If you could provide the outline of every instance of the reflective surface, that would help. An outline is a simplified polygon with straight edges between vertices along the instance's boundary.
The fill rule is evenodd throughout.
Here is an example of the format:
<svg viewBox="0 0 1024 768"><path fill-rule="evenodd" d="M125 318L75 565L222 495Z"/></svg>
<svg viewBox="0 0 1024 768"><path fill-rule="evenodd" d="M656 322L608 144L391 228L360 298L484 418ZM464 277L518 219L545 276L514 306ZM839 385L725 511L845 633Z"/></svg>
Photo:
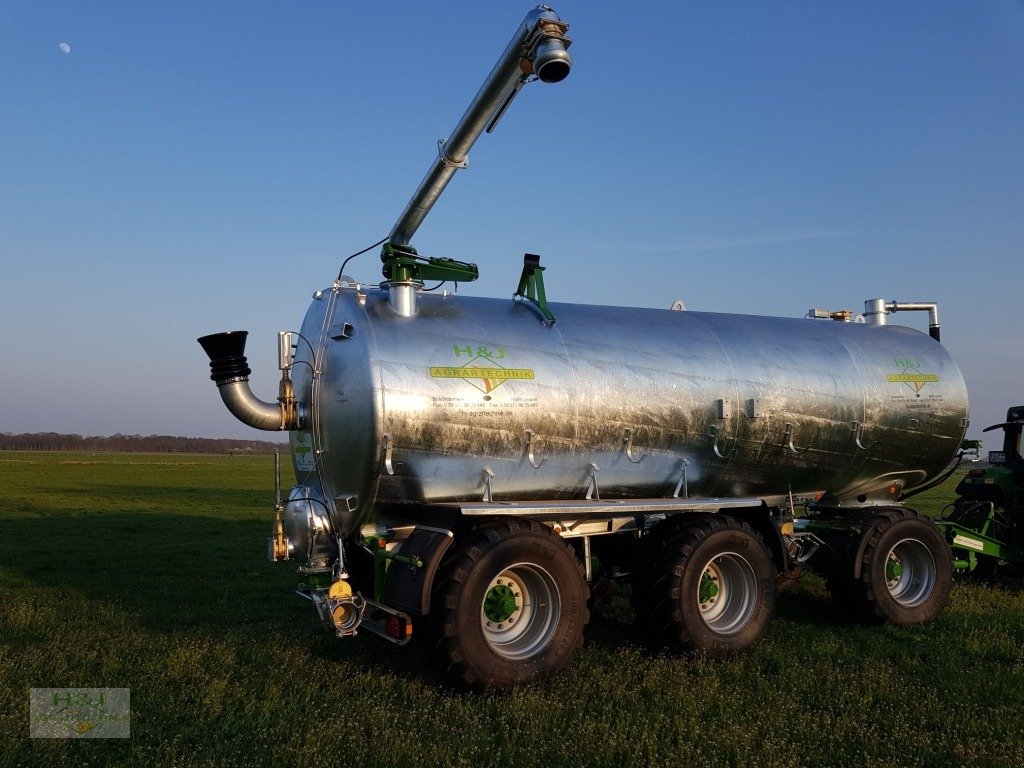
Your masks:
<svg viewBox="0 0 1024 768"><path fill-rule="evenodd" d="M690 496L744 497L820 491L841 507L893 500L898 492L934 477L955 453L966 428L967 396L963 378L944 348L924 334L905 327L681 311L551 304L558 323L548 328L530 307L511 300L420 294L415 317L401 317L389 306L386 292L347 287L323 292L307 313L293 371L297 399L310 405L311 429L292 433L298 483L318 485L348 533L368 519L381 501L483 500L489 483L492 501L585 498L597 478L601 499L671 496L685 470ZM352 327L347 338L337 331L347 323Z"/></svg>

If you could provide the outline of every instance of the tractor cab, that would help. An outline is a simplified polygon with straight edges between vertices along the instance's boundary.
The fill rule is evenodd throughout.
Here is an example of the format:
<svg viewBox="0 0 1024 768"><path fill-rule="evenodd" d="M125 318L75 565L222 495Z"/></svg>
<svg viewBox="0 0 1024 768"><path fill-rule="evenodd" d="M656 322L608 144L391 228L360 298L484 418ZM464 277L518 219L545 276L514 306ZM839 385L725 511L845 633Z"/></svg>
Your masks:
<svg viewBox="0 0 1024 768"><path fill-rule="evenodd" d="M1001 428L1004 432L1003 449L999 451L990 451L989 458L989 463L994 466L1005 466L1019 476L1024 472L1024 458L1021 453L1021 440L1024 429L1024 405L1009 408L1005 422L987 427L984 431L986 432Z"/></svg>
<svg viewBox="0 0 1024 768"><path fill-rule="evenodd" d="M1016 406L1008 409L1006 421L986 428L984 432L1002 429L1004 433L1002 450L990 451L988 457L989 469L979 468L971 469L957 487L956 492L959 496L975 500L991 501L1000 504L1012 502L1024 485L1024 458L1021 453L1022 431L1024 431L1024 406Z"/></svg>

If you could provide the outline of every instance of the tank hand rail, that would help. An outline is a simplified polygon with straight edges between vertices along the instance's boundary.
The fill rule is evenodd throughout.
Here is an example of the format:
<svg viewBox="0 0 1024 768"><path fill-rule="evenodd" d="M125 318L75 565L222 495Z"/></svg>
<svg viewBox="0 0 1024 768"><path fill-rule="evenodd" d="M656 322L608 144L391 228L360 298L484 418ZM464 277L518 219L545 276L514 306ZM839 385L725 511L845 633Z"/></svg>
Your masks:
<svg viewBox="0 0 1024 768"><path fill-rule="evenodd" d="M867 451L879 442L876 440L866 444L863 441L863 423L855 420L852 424L851 430L853 433L856 446L861 450Z"/></svg>
<svg viewBox="0 0 1024 768"><path fill-rule="evenodd" d="M393 439L391 433L383 434L383 442L381 451L383 467L388 475L395 475L395 470L392 454L393 452Z"/></svg>
<svg viewBox="0 0 1024 768"><path fill-rule="evenodd" d="M732 449L727 453L723 453L719 447L719 441L720 433L717 425L711 425L707 436L713 440L712 447L713 451L718 458L723 459L729 459L736 453L737 449L736 445L733 444Z"/></svg>
<svg viewBox="0 0 1024 768"><path fill-rule="evenodd" d="M567 50L572 41L564 35L568 27L552 9L541 4L527 14L449 137L439 143L438 155L390 232L387 241L393 245L407 245L457 170L467 167L468 152L484 130L492 130L514 96L534 76L543 82L558 82L568 75L572 62Z"/></svg>
<svg viewBox="0 0 1024 768"><path fill-rule="evenodd" d="M795 454L799 455L809 450L809 446L800 448L796 447L794 443L794 424L788 421L785 425L785 430L782 439L783 445Z"/></svg>
<svg viewBox="0 0 1024 768"><path fill-rule="evenodd" d="M633 429L628 427L623 431L622 442L622 447L628 460L632 463L637 464L644 460L647 454L645 453L636 458L633 456Z"/></svg>
<svg viewBox="0 0 1024 768"><path fill-rule="evenodd" d="M540 469L547 460L546 458L542 458L538 463L535 458L533 443L534 443L535 433L531 430L525 430L525 439L524 452L531 466L535 469Z"/></svg>

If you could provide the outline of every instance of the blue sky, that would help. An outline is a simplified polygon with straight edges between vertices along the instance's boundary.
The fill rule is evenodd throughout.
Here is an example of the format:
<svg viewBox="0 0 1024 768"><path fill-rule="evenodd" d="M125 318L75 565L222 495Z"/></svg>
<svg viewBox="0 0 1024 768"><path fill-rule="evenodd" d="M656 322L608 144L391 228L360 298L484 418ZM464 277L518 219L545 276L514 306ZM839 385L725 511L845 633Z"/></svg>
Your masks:
<svg viewBox="0 0 1024 768"><path fill-rule="evenodd" d="M944 342L965 373L972 396L972 435L1024 400L1021 318L1024 245L1024 4L1019 0L960 2L660 2L600 5L576 0L554 5L571 26L573 71L564 83L528 86L492 135L485 135L413 241L421 253L477 262L483 277L462 292L508 297L516 285L524 250L542 254L549 296L560 301L663 307L682 297L690 309L799 317L813 306L860 311L868 298L939 302ZM330 283L343 257L385 236L428 165L527 10L529 2L377 2L100 3L68 1L0 5L0 318L0 430L264 437L234 420L221 405L196 336L225 329L249 329L253 388L267 400L276 392L276 331L298 328L313 291ZM378 256L370 252L347 270L364 281L378 277ZM897 320L924 329L926 317L906 314Z"/></svg>

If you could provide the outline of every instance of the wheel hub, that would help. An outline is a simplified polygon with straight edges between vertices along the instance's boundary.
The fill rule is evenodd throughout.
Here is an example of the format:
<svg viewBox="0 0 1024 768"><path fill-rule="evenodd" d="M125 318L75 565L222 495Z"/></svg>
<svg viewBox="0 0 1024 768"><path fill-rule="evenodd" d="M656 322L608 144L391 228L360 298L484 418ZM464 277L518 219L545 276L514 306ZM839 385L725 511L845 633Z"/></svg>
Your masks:
<svg viewBox="0 0 1024 768"><path fill-rule="evenodd" d="M711 630L723 635L739 632L750 620L756 609L757 581L750 563L740 554L735 552L724 552L711 559L704 567L697 588L697 599L701 617Z"/></svg>
<svg viewBox="0 0 1024 768"><path fill-rule="evenodd" d="M702 610L707 610L714 604L720 592L718 573L709 567L702 575L700 584L698 597L700 604Z"/></svg>
<svg viewBox="0 0 1024 768"><path fill-rule="evenodd" d="M903 564L894 552L891 552L887 561L886 568L886 579L890 588L894 587L899 581L903 572Z"/></svg>
<svg viewBox="0 0 1024 768"><path fill-rule="evenodd" d="M556 631L561 614L561 601L558 588L550 573L533 563L517 563L509 566L491 580L484 593L480 609L480 620L484 639L495 653L509 659L523 659L535 655L544 649Z"/></svg>
<svg viewBox="0 0 1024 768"><path fill-rule="evenodd" d="M915 607L923 604L930 596L935 586L937 578L937 569L933 557L925 544L918 539L908 538L896 543L890 550L886 558L885 569L886 586L893 599L903 607Z"/></svg>
<svg viewBox="0 0 1024 768"><path fill-rule="evenodd" d="M518 602L519 593L514 590L510 583L499 578L494 586L487 592L484 602L484 615L490 624L499 624L510 620L520 609Z"/></svg>

